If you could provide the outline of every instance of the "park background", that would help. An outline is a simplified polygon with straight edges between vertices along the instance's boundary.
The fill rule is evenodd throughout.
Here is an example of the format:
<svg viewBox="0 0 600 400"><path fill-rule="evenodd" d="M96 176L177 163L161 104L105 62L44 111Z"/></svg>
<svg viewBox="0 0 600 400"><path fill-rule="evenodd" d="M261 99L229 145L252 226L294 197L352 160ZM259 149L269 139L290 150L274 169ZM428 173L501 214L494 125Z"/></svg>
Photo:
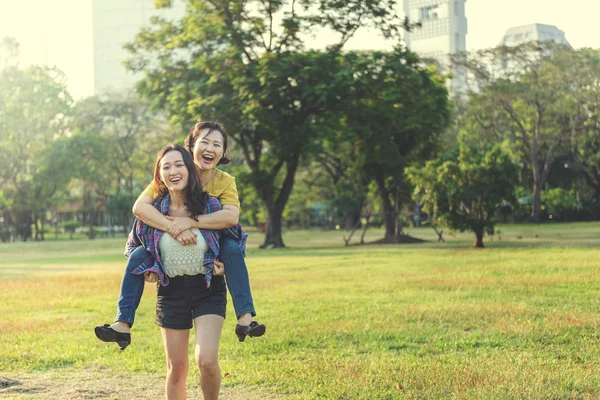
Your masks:
<svg viewBox="0 0 600 400"><path fill-rule="evenodd" d="M600 208L600 51L543 41L493 47L454 56L447 66L419 56L401 45L404 31L421 29L401 16L395 1L189 1L184 16L176 20L156 18L128 43L127 69L143 74L134 91L110 92L76 100L68 93L66 74L47 65L20 66L18 41L6 36L0 48L0 219L0 304L0 398L131 398L152 398L161 394L163 364L159 330L153 325L153 288L148 284L134 332L134 344L122 353L93 339L92 327L112 317L124 260L122 254L125 237L132 222L131 205L151 179L155 153L169 141L180 142L198 119L220 119L229 131L234 162L223 169L235 176L242 203L241 223L251 232L248 260L256 305L269 330L266 337L240 346L231 334L233 320L227 319L222 345L224 398L491 398L597 398L600 394L598 351L598 240ZM346 43L363 28L378 32L393 45L388 50L350 50ZM308 46L308 38L318 29L327 29L335 40L322 50ZM192 394L199 384L196 376L189 382ZM170 1L155 1L157 7L170 7Z"/></svg>

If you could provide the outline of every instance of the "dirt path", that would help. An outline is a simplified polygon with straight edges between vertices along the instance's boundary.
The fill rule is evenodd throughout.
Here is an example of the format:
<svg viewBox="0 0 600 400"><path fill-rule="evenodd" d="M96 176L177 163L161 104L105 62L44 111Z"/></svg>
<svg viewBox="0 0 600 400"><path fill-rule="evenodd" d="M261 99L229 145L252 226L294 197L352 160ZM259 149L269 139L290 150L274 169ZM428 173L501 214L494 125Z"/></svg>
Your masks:
<svg viewBox="0 0 600 400"><path fill-rule="evenodd" d="M125 377L105 376L97 371L92 372L60 373L18 374L6 374L0 373L0 399L67 400L91 399L114 400L127 400L164 399L164 377L144 374L132 374ZM272 399L285 400L287 396L276 395L255 389L239 388L222 388L220 400L245 400ZM188 384L187 399L192 400L199 400L203 398L199 387Z"/></svg>

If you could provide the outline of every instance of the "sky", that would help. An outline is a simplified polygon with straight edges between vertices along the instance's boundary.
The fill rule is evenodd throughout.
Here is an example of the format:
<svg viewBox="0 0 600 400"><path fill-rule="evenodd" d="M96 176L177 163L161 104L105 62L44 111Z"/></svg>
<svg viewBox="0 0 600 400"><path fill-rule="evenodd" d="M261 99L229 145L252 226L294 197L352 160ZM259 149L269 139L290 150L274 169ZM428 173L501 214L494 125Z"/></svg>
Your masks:
<svg viewBox="0 0 600 400"><path fill-rule="evenodd" d="M43 64L59 67L67 76L67 83L69 91L74 98L79 98L93 94L93 52L91 18L91 0L0 0L0 38L8 36L16 38L20 45L20 51L19 64L23 66L34 64Z"/></svg>
<svg viewBox="0 0 600 400"><path fill-rule="evenodd" d="M20 65L39 64L55 65L67 74L69 90L75 99L93 94L93 52L91 18L91 0L0 0L0 38L7 36L15 37L21 46ZM466 0L466 11L468 22L467 50L476 50L497 45L508 28L514 26L536 23L555 25L566 33L567 40L576 48L587 47L600 48L600 30L597 19L600 14L600 0L571 0L567 3L563 0ZM374 32L360 31L348 44L350 49L385 49L391 47ZM308 41L316 47L328 42L327 36Z"/></svg>

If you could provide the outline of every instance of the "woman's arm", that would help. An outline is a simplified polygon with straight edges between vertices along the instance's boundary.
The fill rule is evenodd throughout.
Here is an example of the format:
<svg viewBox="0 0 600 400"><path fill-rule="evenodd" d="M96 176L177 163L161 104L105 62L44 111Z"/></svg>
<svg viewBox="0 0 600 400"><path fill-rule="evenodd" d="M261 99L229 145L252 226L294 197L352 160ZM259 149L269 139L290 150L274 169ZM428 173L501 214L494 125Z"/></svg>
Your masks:
<svg viewBox="0 0 600 400"><path fill-rule="evenodd" d="M220 230L232 227L238 224L240 210L237 206L225 204L222 210L217 211L207 214L199 215L196 220L186 217L166 217L172 225L168 226L170 234L172 229L175 236L184 231L191 228Z"/></svg>
<svg viewBox="0 0 600 400"><path fill-rule="evenodd" d="M142 193L135 202L132 211L135 216L147 225L165 232L169 232L169 228L171 223L164 215L153 206L154 199L147 195Z"/></svg>
<svg viewBox="0 0 600 400"><path fill-rule="evenodd" d="M239 207L232 205L226 204L223 205L221 210L208 214L204 214L197 217L193 227L201 229L223 229L232 227L238 224L240 211Z"/></svg>
<svg viewBox="0 0 600 400"><path fill-rule="evenodd" d="M159 212L153 205L154 199L147 195L142 193L136 201L133 208L133 212L136 217L147 225L152 227L169 233L174 238L184 245L196 244L197 242L195 234L190 231L182 230L175 234L174 233L176 227L173 222Z"/></svg>

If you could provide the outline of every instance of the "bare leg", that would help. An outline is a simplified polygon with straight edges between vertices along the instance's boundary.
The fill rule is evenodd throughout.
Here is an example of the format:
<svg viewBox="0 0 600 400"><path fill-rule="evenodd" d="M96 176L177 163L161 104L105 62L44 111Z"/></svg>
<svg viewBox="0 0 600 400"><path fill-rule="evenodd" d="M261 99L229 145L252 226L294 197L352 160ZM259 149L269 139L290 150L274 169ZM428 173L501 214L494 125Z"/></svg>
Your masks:
<svg viewBox="0 0 600 400"><path fill-rule="evenodd" d="M165 387L166 397L167 400L186 400L186 382L189 366L188 354L189 334L189 330L178 330L165 328L161 328L166 357L167 367L167 374Z"/></svg>
<svg viewBox="0 0 600 400"><path fill-rule="evenodd" d="M218 400L221 382L221 373L218 361L218 351L221 333L223 327L224 317L212 314L197 317L194 321L196 330L196 339L195 354L196 362L201 374L201 387L205 400Z"/></svg>

